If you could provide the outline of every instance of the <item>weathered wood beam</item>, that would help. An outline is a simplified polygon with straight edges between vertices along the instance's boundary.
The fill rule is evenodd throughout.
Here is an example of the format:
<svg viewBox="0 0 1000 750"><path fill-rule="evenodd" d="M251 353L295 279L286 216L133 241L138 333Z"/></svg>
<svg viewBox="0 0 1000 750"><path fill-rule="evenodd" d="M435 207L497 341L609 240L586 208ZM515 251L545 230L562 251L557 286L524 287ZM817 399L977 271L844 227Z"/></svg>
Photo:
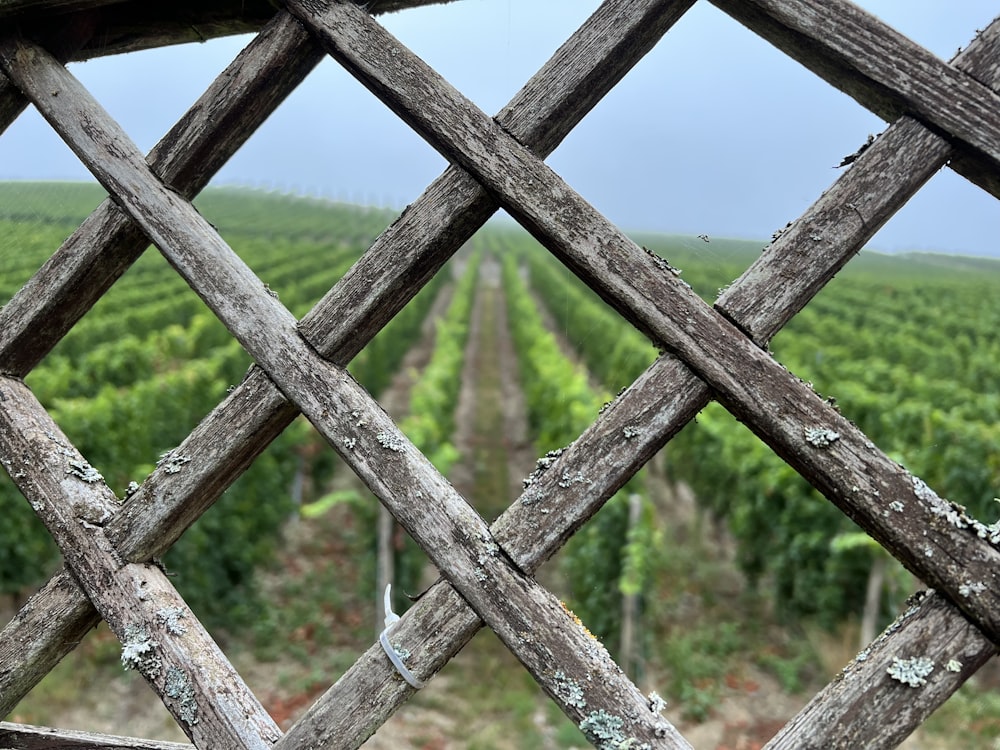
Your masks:
<svg viewBox="0 0 1000 750"><path fill-rule="evenodd" d="M65 59L81 60L178 44L203 42L218 37L257 32L273 17L279 4L270 0L0 0L0 23L18 23L23 33L52 51L61 38L75 29L85 26L91 31L86 45ZM424 6L453 2L457 0L374 0L366 5L368 13L381 14Z"/></svg>
<svg viewBox="0 0 1000 750"><path fill-rule="evenodd" d="M314 310L314 346L327 355L359 349L380 329L378 322L397 312L496 209L496 203L459 169L450 167L375 243L374 247ZM108 524L107 532L124 558L142 563L163 553L298 413L257 369L176 449L192 459L183 472L172 474L157 469ZM537 144L540 151L547 154L679 17L692 4L691 0L617 0L607 3L568 40L497 117L525 143ZM59 574L0 634L0 714L6 714L95 621L94 609L69 574ZM377 676L396 699L383 705L386 717L405 699L407 686L382 664L368 676ZM375 728L360 722L361 710L342 714L353 729L332 736L340 742L360 744ZM338 337L327 338L317 322L335 325L347 320ZM29 634L41 636L32 640L32 652L17 647ZM482 621L470 614L478 629ZM44 613L59 613L59 619Z"/></svg>
<svg viewBox="0 0 1000 750"><path fill-rule="evenodd" d="M1000 199L1000 96L989 87L927 51L848 0L712 0L713 4L890 123L906 113L948 137L965 154L952 167L972 181Z"/></svg>
<svg viewBox="0 0 1000 750"><path fill-rule="evenodd" d="M702 300L659 259L642 250L581 198L552 171L376 23L354 6L311 0L290 0L289 7L322 41L330 54L448 159L474 175L522 225L627 319L690 367L717 393L717 400L916 575L951 598L995 642L1000 643L1000 549L980 536L980 529L956 514L951 505L885 455L856 427ZM965 591L969 580L983 583L984 590L970 596ZM978 82L989 100L1000 98ZM970 133L969 137L981 143L981 135ZM1000 137L991 148L1000 152Z"/></svg>
<svg viewBox="0 0 1000 750"><path fill-rule="evenodd" d="M168 260L216 314L272 380L301 411L427 553L432 561L569 717L580 723L609 711L622 716L618 730L636 744L649 743L650 747L687 748L689 743L649 703L605 651L549 591L521 572L493 541L486 523L394 424L385 412L344 370L326 361L296 332L295 320L191 204L161 183L149 169L137 147L68 71L38 46L22 40L0 41L0 64L103 185L142 227ZM82 581L92 599L102 592ZM567 691L564 681L572 680L578 688ZM81 578L95 571L81 565ZM11 383L8 399L19 396Z"/></svg>
<svg viewBox="0 0 1000 750"><path fill-rule="evenodd" d="M183 196L193 197L319 62L322 55L309 36L294 19L283 12L246 47L151 151L147 159L152 169ZM140 228L109 198L84 222L0 312L0 372L24 377L142 253L150 242ZM7 78L0 78L0 96Z"/></svg>
<svg viewBox="0 0 1000 750"><path fill-rule="evenodd" d="M57 14L80 10L89 10L106 6L127 2L127 0L0 0L0 20L25 17Z"/></svg>
<svg viewBox="0 0 1000 750"><path fill-rule="evenodd" d="M793 228L778 238L720 300L724 310L763 344L822 286L800 281L801 275L827 280L865 245L878 228L937 171L953 150L946 142L907 117L890 127L804 215L809 218L808 228L829 240L818 247L810 232ZM491 527L495 538L524 570L534 571L709 400L711 391L673 357L663 357L621 395ZM860 662L848 668L865 679L835 680L827 690L839 692L840 708L810 707L781 738L781 747L833 747L845 736L858 740L851 747L888 747L910 732L966 680L980 660L997 651L994 645L966 620L954 605L937 598L921 602L918 613L907 613L889 641L880 641L877 647L894 656L929 655L942 667L953 658L964 663L960 672L936 669L930 700L921 694L921 711L912 711L913 693L888 679L883 667L857 672ZM329 727L330 737L350 726L350 718L368 707L360 696L379 694L386 716L413 690L378 674L384 660L374 646L303 717L301 726L292 727L279 746ZM419 645L416 658L429 660L428 671L434 671L462 647L477 629L475 618L442 583L415 604L400 623L402 637ZM999 49L995 24L968 49L971 72L1000 74L988 61ZM594 481L571 497L558 486L557 477L581 475ZM879 707L883 722L867 722L865 712L845 710L844 705ZM932 605L938 626L918 629L912 627ZM774 289L790 283L795 301L776 298ZM633 439L621 440L626 426ZM802 263L811 263L801 274Z"/></svg>
<svg viewBox="0 0 1000 750"><path fill-rule="evenodd" d="M88 732L57 729L4 722L0 722L0 747L22 750L95 750L193 750L193 746L188 744L100 734Z"/></svg>
<svg viewBox="0 0 1000 750"><path fill-rule="evenodd" d="M157 565L150 563L124 563L102 529L118 509L117 500L100 476L72 446L22 381L0 376L0 462L57 543L70 570L122 644L122 664L141 673L187 735L198 746L238 750L270 747L280 735L276 725Z"/></svg>
<svg viewBox="0 0 1000 750"><path fill-rule="evenodd" d="M996 648L968 621L956 616L954 606L933 592L924 592L906 611L848 665L821 691L765 746L765 750L889 750L896 747L937 708L953 694L956 686L970 677L996 653ZM934 667L926 677L926 684L907 684L888 676L896 660L925 659Z"/></svg>

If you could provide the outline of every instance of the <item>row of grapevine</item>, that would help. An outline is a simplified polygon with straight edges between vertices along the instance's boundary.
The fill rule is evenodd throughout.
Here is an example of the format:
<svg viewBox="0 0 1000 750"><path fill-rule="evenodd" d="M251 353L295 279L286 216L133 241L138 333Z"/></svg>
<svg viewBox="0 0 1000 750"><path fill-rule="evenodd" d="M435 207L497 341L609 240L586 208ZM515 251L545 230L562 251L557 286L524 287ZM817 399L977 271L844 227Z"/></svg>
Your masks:
<svg viewBox="0 0 1000 750"><path fill-rule="evenodd" d="M568 583L570 604L591 630L615 650L621 641L623 622L621 601L623 596L639 596L645 590L648 573L648 555L653 546L650 504L642 499L641 477L636 477L603 507L593 519L570 540L560 559ZM507 299L508 321L520 364L520 377L528 411L529 424L538 452L543 453L569 445L587 428L610 397L610 391L596 392L591 388L586 370L569 360L561 351L555 336L545 325L518 261L519 252L513 235L503 261L503 283ZM638 495L644 507L637 523L630 523L628 495Z"/></svg>
<svg viewBox="0 0 1000 750"><path fill-rule="evenodd" d="M993 332L1000 321L1000 266L992 261L919 257L902 259L863 255L775 338L772 347L778 359L824 395L834 398L839 408L885 450L942 493L962 503L988 524L998 516L995 498L1000 492L1000 381L996 368L1000 346ZM692 485L702 506L726 521L737 542L739 562L751 579L773 581L778 607L791 614L817 616L830 623L860 611L873 558L884 554L873 545L856 543L858 529L809 485L721 407L712 404L669 445L666 454L670 473ZM629 384L653 358L641 336L545 252L525 253L532 284L595 374L612 389ZM707 279L727 265L710 256L700 260L688 255L684 274ZM704 295L718 277L702 283Z"/></svg>
<svg viewBox="0 0 1000 750"><path fill-rule="evenodd" d="M459 397L472 309L475 299L481 257L481 253L475 251L467 259L444 315L435 320L433 350L427 363L410 391L406 417L400 421L399 427L445 477L459 457L459 452L453 442L455 430L455 414ZM395 551L393 565L393 582L397 593L417 591L426 561L425 552L407 536ZM440 272L437 278L444 278L445 274Z"/></svg>
<svg viewBox="0 0 1000 750"><path fill-rule="evenodd" d="M164 453L175 447L242 377L251 361L236 341L156 253L146 253L26 380L66 434L120 497L132 481L141 482ZM313 486L322 487L334 466L331 449L314 450L320 438L302 418L283 433L165 556L164 562L187 600L206 622L234 625L253 612L253 570L272 557L283 522L296 510L291 491L296 475L309 470ZM243 221L239 217L239 196L227 195L232 244L297 315L305 311L340 277L382 227L373 226L378 212L359 212L352 223L351 211L309 204L309 230L298 238L266 240L245 233L262 214L281 226L285 210L302 219L303 212L264 196L245 202ZM15 291L70 231L84 212L101 199L93 189L61 185L50 204L30 200L48 191L27 190L20 212L32 218L31 223L11 222L26 250L24 263L0 265L0 289ZM58 561L55 546L10 481L0 481L0 511L7 520L0 532L0 593L17 593L43 579ZM427 315L444 276L437 277L351 362L352 373L376 394L396 369ZM17 214L16 196L0 204ZM316 239L325 231L328 242Z"/></svg>

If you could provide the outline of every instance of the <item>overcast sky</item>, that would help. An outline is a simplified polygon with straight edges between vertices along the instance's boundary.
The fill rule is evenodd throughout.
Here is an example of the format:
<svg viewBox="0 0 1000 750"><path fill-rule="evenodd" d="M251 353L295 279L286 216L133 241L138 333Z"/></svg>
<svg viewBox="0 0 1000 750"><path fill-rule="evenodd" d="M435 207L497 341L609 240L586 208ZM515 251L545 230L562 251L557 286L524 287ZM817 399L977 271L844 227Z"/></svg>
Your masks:
<svg viewBox="0 0 1000 750"><path fill-rule="evenodd" d="M573 187L622 228L763 239L801 214L840 173L833 167L886 124L710 5L699 1L664 39L586 119L547 160ZM445 168L444 160L332 61L326 60L219 174L216 183L246 185L402 208ZM420 8L380 18L386 27L489 114L496 113L600 3L596 0L464 0L444 6ZM248 41L245 36L134 54L127 59L106 58L73 65L72 69L144 150L148 150ZM1000 256L1000 203L945 168L875 237L870 246L883 251L931 250ZM998 9L995 0L864 0L860 4L946 60L992 20ZM0 138L0 179L88 179L86 170L31 109Z"/></svg>

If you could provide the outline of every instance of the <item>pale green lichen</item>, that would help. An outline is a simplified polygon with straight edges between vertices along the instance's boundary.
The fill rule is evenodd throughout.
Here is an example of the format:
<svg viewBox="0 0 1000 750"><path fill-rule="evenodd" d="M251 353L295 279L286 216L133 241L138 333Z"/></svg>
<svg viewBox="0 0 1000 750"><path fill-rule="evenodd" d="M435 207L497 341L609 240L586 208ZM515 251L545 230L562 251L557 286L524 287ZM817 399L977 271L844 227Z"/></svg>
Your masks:
<svg viewBox="0 0 1000 750"><path fill-rule="evenodd" d="M649 703L650 710L655 714L661 713L667 706L667 703L657 692L653 691L646 696Z"/></svg>
<svg viewBox="0 0 1000 750"><path fill-rule="evenodd" d="M177 452L176 449L171 449L161 455L157 463L157 467L162 467L165 473L170 474L175 474L180 472L183 465L191 461L191 457Z"/></svg>
<svg viewBox="0 0 1000 750"><path fill-rule="evenodd" d="M954 659L950 659L947 663L945 667L948 671L957 673L961 671L963 667L962 663Z"/></svg>
<svg viewBox="0 0 1000 750"><path fill-rule="evenodd" d="M193 687L187 674L177 667L170 667L167 672L164 691L167 696L177 701L177 716L190 726L198 723L198 708Z"/></svg>
<svg viewBox="0 0 1000 750"><path fill-rule="evenodd" d="M887 670L889 676L898 681L913 687L919 687L926 684L926 677L934 670L934 664L932 660L924 656L905 659L893 658L893 663Z"/></svg>
<svg viewBox="0 0 1000 750"><path fill-rule="evenodd" d="M822 449L828 447L841 438L840 435L835 431L826 428L818 427L809 427L804 430L805 441L814 447Z"/></svg>
<svg viewBox="0 0 1000 750"><path fill-rule="evenodd" d="M624 722L622 718L600 709L589 714L579 723L578 727L588 741L600 750L644 750L650 747L648 743L642 743L635 738L628 737L624 732Z"/></svg>
<svg viewBox="0 0 1000 750"><path fill-rule="evenodd" d="M187 627L179 621L187 616L185 610L179 607L166 607L159 610L155 613L158 621L165 626L166 630L172 635L178 636L183 635L187 632Z"/></svg>
<svg viewBox="0 0 1000 750"><path fill-rule="evenodd" d="M960 595L967 598L973 594L977 594L985 592L987 588L983 582L979 581L974 582L970 581L967 581L960 585L959 590Z"/></svg>
<svg viewBox="0 0 1000 750"><path fill-rule="evenodd" d="M561 670L554 673L555 693L566 703L564 704L583 710L587 705L582 687L577 681L569 677Z"/></svg>
<svg viewBox="0 0 1000 750"><path fill-rule="evenodd" d="M152 640L144 627L140 625L130 625L125 627L121 660L124 669L129 670L133 669L141 671L146 676L155 677L160 674L162 667L162 661L156 649L156 643Z"/></svg>
<svg viewBox="0 0 1000 750"><path fill-rule="evenodd" d="M385 449L394 452L402 452L404 448L404 443L398 436L387 432L382 431L376 434L376 438L380 445Z"/></svg>
<svg viewBox="0 0 1000 750"><path fill-rule="evenodd" d="M104 478L95 468L85 461L71 459L68 462L69 467L65 473L70 474L87 483L94 483L102 481Z"/></svg>

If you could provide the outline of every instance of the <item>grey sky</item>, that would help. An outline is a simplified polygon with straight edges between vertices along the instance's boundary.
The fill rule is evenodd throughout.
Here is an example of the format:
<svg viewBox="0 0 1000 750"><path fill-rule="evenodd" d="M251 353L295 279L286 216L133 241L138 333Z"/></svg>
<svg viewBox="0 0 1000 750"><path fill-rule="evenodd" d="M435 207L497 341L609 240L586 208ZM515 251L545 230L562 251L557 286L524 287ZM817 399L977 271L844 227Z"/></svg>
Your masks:
<svg viewBox="0 0 1000 750"><path fill-rule="evenodd" d="M604 214L624 228L760 239L802 213L840 173L834 166L885 123L707 3L700 1L550 157L549 163ZM444 160L332 61L326 60L219 174L216 182L270 188L399 207L413 200L445 166ZM484 110L493 115L598 5L598 0L464 0L444 6L415 9L382 18L382 23ZM148 150L248 40L235 38L91 61L71 67L141 147ZM928 250L1000 255L1000 202L945 169L875 237L870 246L885 251ZM995 0L865 0L859 3L946 60L998 13ZM28 111L0 139L0 178L87 179L87 172L33 111Z"/></svg>

